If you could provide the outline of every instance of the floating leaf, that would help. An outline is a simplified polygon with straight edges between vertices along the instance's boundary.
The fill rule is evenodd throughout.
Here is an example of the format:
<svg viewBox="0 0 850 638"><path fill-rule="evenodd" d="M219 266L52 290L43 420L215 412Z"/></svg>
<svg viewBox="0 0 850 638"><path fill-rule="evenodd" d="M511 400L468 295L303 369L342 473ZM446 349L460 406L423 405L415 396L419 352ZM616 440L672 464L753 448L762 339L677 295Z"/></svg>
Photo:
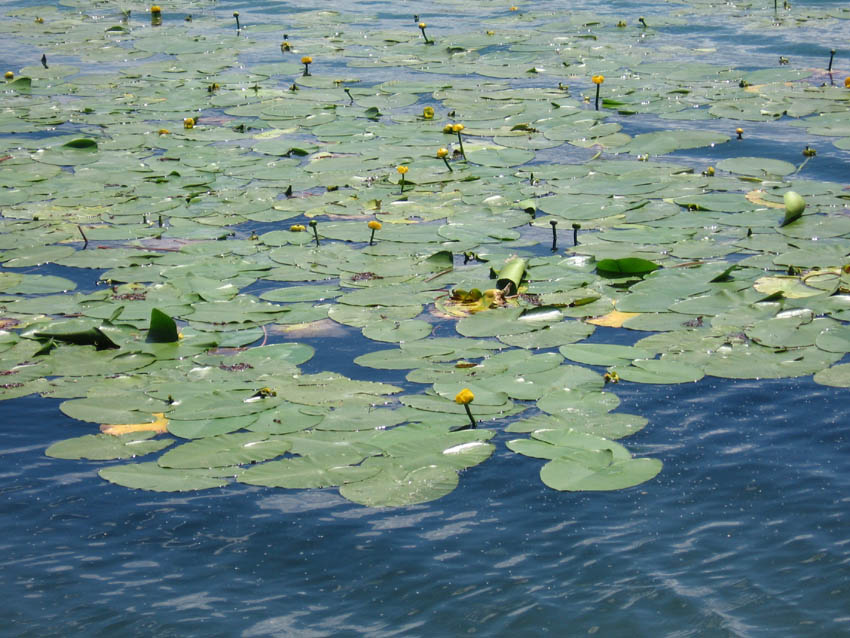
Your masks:
<svg viewBox="0 0 850 638"><path fill-rule="evenodd" d="M457 472L453 467L441 465L411 468L387 458L380 457L376 459L368 459L362 466L367 472L377 468L378 472L369 478L356 482L342 485L339 490L341 495L351 501L372 507L401 507L436 500L450 493L457 487L459 480Z"/></svg>
<svg viewBox="0 0 850 638"><path fill-rule="evenodd" d="M48 447L45 454L50 457L68 459L110 460L132 458L152 453L167 447L173 443L173 439L152 439L154 432L140 432L134 433L86 435L58 442Z"/></svg>
<svg viewBox="0 0 850 638"><path fill-rule="evenodd" d="M661 358L663 359L649 359L632 361L631 365L623 367L619 366L613 368L621 380L641 383L666 384L686 383L699 381L704 375L703 371L699 368L685 363Z"/></svg>
<svg viewBox="0 0 850 638"><path fill-rule="evenodd" d="M551 488L563 491L604 491L624 489L638 485L654 478L662 470L662 462L656 459L641 458L615 462L605 465L591 466L568 459L555 459L544 465L540 472L541 480Z"/></svg>
<svg viewBox="0 0 850 638"><path fill-rule="evenodd" d="M135 489L139 489L162 492L178 492L198 490L224 486L229 482L228 478L220 476L216 471L207 469L169 469L161 467L155 462L113 466L102 469L98 473L100 477L112 483Z"/></svg>
<svg viewBox="0 0 850 638"><path fill-rule="evenodd" d="M250 468L239 476L239 481L247 484L297 489L333 487L367 479L377 474L381 468L350 465L330 465L314 458L306 457L297 457L278 461L273 461Z"/></svg>
<svg viewBox="0 0 850 638"><path fill-rule="evenodd" d="M223 467L267 460L281 455L291 448L291 442L286 439L262 433L239 433L235 434L225 434L199 439L178 446L159 458L158 463L162 468L179 468L177 469Z"/></svg>

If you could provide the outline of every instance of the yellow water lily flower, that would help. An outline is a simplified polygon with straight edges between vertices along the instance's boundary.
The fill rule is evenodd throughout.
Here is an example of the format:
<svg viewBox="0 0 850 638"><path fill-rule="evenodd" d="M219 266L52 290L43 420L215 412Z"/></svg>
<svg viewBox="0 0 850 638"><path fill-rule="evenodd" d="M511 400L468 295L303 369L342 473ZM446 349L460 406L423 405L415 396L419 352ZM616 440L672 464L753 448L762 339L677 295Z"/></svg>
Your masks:
<svg viewBox="0 0 850 638"><path fill-rule="evenodd" d="M467 159L465 153L461 133L464 129L464 125L460 123L456 123L452 125L452 131L456 133L457 135L460 153L465 161Z"/></svg>
<svg viewBox="0 0 850 638"><path fill-rule="evenodd" d="M850 76L846 77L845 76L844 84L845 88L846 88L850 89Z"/></svg>
<svg viewBox="0 0 850 638"><path fill-rule="evenodd" d="M402 165L397 167L397 171L400 175L400 182L401 191L402 195L404 190L405 184L405 175L409 169L407 166Z"/></svg>
<svg viewBox="0 0 850 638"><path fill-rule="evenodd" d="M171 131L165 128L163 128L158 130L158 135L162 136L163 135L167 135L171 133Z"/></svg>
<svg viewBox="0 0 850 638"><path fill-rule="evenodd" d="M422 34L425 44L433 44L433 41L429 39L425 31L426 26L427 26L425 22L420 22L419 21L418 26Z"/></svg>
<svg viewBox="0 0 850 638"><path fill-rule="evenodd" d="M438 149L436 153L436 157L443 160L446 166L450 172L454 172L452 168L448 161L448 157L449 153L448 149L444 147Z"/></svg>
<svg viewBox="0 0 850 638"><path fill-rule="evenodd" d="M744 132L743 128L739 128L741 127L737 128L736 127L736 131L737 139L742 139L743 134Z"/></svg>
<svg viewBox="0 0 850 638"><path fill-rule="evenodd" d="M283 41L280 46L282 52L287 52L291 50L291 46L289 42L287 41Z"/></svg>
<svg viewBox="0 0 850 638"><path fill-rule="evenodd" d="M313 61L312 57L308 56L303 56L301 59L301 63L305 64L309 64L313 62Z"/></svg>
<svg viewBox="0 0 850 638"><path fill-rule="evenodd" d="M454 132L453 125L451 124L446 124L443 128L443 133L448 134L452 133Z"/></svg>
<svg viewBox="0 0 850 638"><path fill-rule="evenodd" d="M601 84L605 81L604 75L598 74L600 75L593 75L590 80L596 85L595 106L595 110L599 111L599 106L600 90Z"/></svg>
<svg viewBox="0 0 850 638"><path fill-rule="evenodd" d="M161 7L158 5L152 5L150 9L150 13L153 14L160 14L161 12Z"/></svg>
<svg viewBox="0 0 850 638"><path fill-rule="evenodd" d="M476 421L470 409L469 405L474 399L474 394L468 388L464 388L455 396L455 402L464 406L467 415L470 421L470 428L475 429L477 425Z"/></svg>
<svg viewBox="0 0 850 638"><path fill-rule="evenodd" d="M6 71L4 75L4 76L6 80L10 80L14 79L14 73L11 71Z"/></svg>
<svg viewBox="0 0 850 638"><path fill-rule="evenodd" d="M183 123L184 129L193 129L196 123L195 119L191 117L186 117L188 118L184 118Z"/></svg>
<svg viewBox="0 0 850 638"><path fill-rule="evenodd" d="M435 114L434 108L429 106L425 106L423 110L423 118L426 119L433 119L433 118Z"/></svg>
<svg viewBox="0 0 850 638"><path fill-rule="evenodd" d="M295 224L290 226L290 232L302 232L306 231L306 227L303 225L299 224Z"/></svg>
<svg viewBox="0 0 850 638"><path fill-rule="evenodd" d="M371 233L369 243L370 246L374 244L375 231L381 230L382 226L381 222L374 220L370 220L367 225L370 230L371 228Z"/></svg>
<svg viewBox="0 0 850 638"><path fill-rule="evenodd" d="M466 405L470 403L474 400L474 395L472 391L467 388L463 388L455 397L455 402L462 405Z"/></svg>

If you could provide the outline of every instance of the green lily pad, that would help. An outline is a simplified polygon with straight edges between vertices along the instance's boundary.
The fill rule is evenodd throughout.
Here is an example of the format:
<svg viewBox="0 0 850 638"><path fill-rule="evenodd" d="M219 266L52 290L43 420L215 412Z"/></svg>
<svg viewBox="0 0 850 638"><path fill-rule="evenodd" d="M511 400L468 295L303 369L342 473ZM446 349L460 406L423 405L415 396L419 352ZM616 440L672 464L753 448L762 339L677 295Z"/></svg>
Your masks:
<svg viewBox="0 0 850 638"><path fill-rule="evenodd" d="M261 433L238 433L234 434L223 434L199 439L186 443L174 448L159 458L157 462L161 467L182 469L197 468L211 468L238 465L271 459L281 455L291 448L291 442L283 438Z"/></svg>
<svg viewBox="0 0 850 638"><path fill-rule="evenodd" d="M198 490L224 486L229 482L228 478L219 475L216 471L208 469L170 469L161 467L155 462L148 462L107 467L98 472L100 477L112 483L131 488L162 492L178 492Z"/></svg>
<svg viewBox="0 0 850 638"><path fill-rule="evenodd" d="M555 459L544 465L540 472L541 480L548 486L559 491L607 491L624 489L638 485L654 478L662 470L662 462L656 459L640 458L603 464L591 465L567 459Z"/></svg>
<svg viewBox="0 0 850 638"><path fill-rule="evenodd" d="M139 432L115 436L107 434L87 435L58 442L47 448L45 454L50 457L68 459L110 460L132 458L152 453L167 447L173 443L173 439L161 439L151 440L155 433L151 432Z"/></svg>
<svg viewBox="0 0 850 638"><path fill-rule="evenodd" d="M277 461L273 461L250 468L238 477L239 482L255 485L296 489L334 487L367 479L377 474L380 468L349 465L331 465L310 457L296 457Z"/></svg>

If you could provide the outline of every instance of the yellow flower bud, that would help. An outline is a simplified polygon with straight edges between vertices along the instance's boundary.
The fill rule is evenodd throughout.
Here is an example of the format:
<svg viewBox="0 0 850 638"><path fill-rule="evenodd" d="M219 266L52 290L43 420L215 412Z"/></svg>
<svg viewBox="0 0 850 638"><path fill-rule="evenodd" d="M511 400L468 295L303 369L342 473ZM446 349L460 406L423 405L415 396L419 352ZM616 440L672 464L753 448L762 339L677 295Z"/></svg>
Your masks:
<svg viewBox="0 0 850 638"><path fill-rule="evenodd" d="M446 124L443 128L443 133L453 133L453 125L449 124Z"/></svg>
<svg viewBox="0 0 850 638"><path fill-rule="evenodd" d="M447 149L443 147L444 148L439 148L436 153L437 158L442 159L448 156L448 151Z"/></svg>
<svg viewBox="0 0 850 638"><path fill-rule="evenodd" d="M290 226L290 232L304 232L307 228L303 225L299 224L295 224Z"/></svg>
<svg viewBox="0 0 850 638"><path fill-rule="evenodd" d="M397 172L402 175L406 174L408 172L409 168L409 167L402 165L397 167Z"/></svg>
<svg viewBox="0 0 850 638"><path fill-rule="evenodd" d="M844 84L845 88L846 88L850 89L850 76L846 77L845 76Z"/></svg>
<svg viewBox="0 0 850 638"><path fill-rule="evenodd" d="M466 405L470 403L474 400L474 394L468 388L464 388L457 394L455 398L455 402L462 405Z"/></svg>
<svg viewBox="0 0 850 638"><path fill-rule="evenodd" d="M150 9L150 13L153 14L160 14L161 12L161 7L158 5L152 5Z"/></svg>
<svg viewBox="0 0 850 638"><path fill-rule="evenodd" d="M184 129L190 129L194 128L195 124L195 122L194 118L188 117L183 119L183 123Z"/></svg>
<svg viewBox="0 0 850 638"><path fill-rule="evenodd" d="M312 57L308 56L303 56L301 59L301 63L304 64L309 64L313 62L313 61Z"/></svg>
<svg viewBox="0 0 850 638"><path fill-rule="evenodd" d="M461 131L464 130L464 125L459 123L457 123L452 125L452 132L456 133Z"/></svg>
<svg viewBox="0 0 850 638"><path fill-rule="evenodd" d="M603 83L604 83L605 80L604 75L599 74L601 75L596 75L592 76L591 81L595 84L599 85Z"/></svg>
<svg viewBox="0 0 850 638"><path fill-rule="evenodd" d="M170 130L163 128L158 130L158 135L163 136L161 135L166 135L170 134Z"/></svg>
<svg viewBox="0 0 850 638"><path fill-rule="evenodd" d="M421 29L425 29L427 25L426 24L425 22L420 22L419 21L418 26Z"/></svg>
<svg viewBox="0 0 850 638"><path fill-rule="evenodd" d="M14 79L14 73L11 71L6 71L4 75L4 76L6 80L10 80Z"/></svg>
<svg viewBox="0 0 850 638"><path fill-rule="evenodd" d="M433 107L428 106L423 108L423 118L426 119L433 119L435 112L433 108Z"/></svg>
<svg viewBox="0 0 850 638"><path fill-rule="evenodd" d="M381 230L382 226L381 222L373 220L370 220L367 225L369 229L374 230L374 231Z"/></svg>

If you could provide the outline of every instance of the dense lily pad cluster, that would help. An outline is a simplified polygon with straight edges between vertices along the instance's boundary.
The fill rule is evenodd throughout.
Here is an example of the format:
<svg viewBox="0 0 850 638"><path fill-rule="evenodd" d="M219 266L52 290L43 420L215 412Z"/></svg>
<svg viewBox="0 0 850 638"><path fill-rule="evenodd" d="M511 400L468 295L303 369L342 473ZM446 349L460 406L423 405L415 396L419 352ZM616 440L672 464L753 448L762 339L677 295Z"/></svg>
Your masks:
<svg viewBox="0 0 850 638"><path fill-rule="evenodd" d="M709 376L758 379L810 375L823 384L850 387L849 365L838 363L850 349L850 218L843 184L797 177L802 166L754 154L729 134L743 121L773 123L828 140L840 152L850 149L850 92L820 71L787 65L750 70L696 60L701 53L663 37L712 4L690 3L678 12L637 22L564 12L493 12L476 31L410 24L374 29L371 16L309 11L287 13L283 46L278 25L237 15L237 32L215 4L184 3L141 18L104 1L78 11L43 6L13 11L0 28L45 53L42 63L15 70L4 86L0 128L0 399L36 394L63 399L62 413L103 430L52 444L48 456L105 461L159 454L155 461L106 464L102 478L132 488L171 491L212 488L234 482L285 488L337 487L344 497L370 506L397 506L437 499L456 488L459 471L487 460L496 430L529 435L506 443L515 453L545 460L540 479L555 490L617 490L649 480L662 469L657 459L635 458L617 441L648 425L642 416L620 413L613 383L676 384ZM317 347L328 348L358 332L377 346L355 357L349 369L398 371L397 384L358 380L332 371L304 372ZM742 28L808 28L850 18L836 7L824 12L736 15ZM683 157L658 157L686 149L729 148L705 171ZM631 346L605 342L614 328L634 336ZM664 47L643 46L649 37L669 43ZM605 77L598 111L592 100ZM582 344L600 326L599 340Z"/></svg>

